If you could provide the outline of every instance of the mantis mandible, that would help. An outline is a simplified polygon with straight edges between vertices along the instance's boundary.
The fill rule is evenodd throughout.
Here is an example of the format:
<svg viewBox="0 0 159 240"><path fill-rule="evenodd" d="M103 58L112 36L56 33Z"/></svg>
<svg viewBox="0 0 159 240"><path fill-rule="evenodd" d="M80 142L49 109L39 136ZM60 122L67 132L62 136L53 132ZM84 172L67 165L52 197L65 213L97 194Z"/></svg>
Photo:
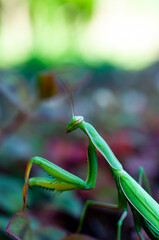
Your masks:
<svg viewBox="0 0 159 240"><path fill-rule="evenodd" d="M152 239L159 239L159 204L151 197L151 193L147 177L142 167L139 170L139 179L137 183L123 168L121 164L117 159L103 138L98 133L92 125L84 121L83 116L74 116L74 111L72 119L66 127L66 133L69 133L79 128L85 133L89 140L89 144L87 149L88 165L88 175L85 181L43 158L39 157L32 157L26 167L25 176L25 181L23 189L23 203L22 212L25 209L27 201L27 194L28 186L38 186L55 190L60 192L64 191L77 189L82 190L89 190L95 187L97 172L97 157L96 150L100 152L104 157L109 165L111 171L115 181L118 193L118 200L117 204L109 204L93 201L87 201L85 204L78 228L78 232L81 230L88 206L91 205L112 209L123 209L123 212L117 224L117 240L121 240L121 230L122 224L127 215L128 211L127 203L129 204L133 214L134 222L135 227L140 240L145 240L141 232L141 227L143 227L148 236ZM53 179L37 177L29 178L31 168L33 164L37 164L53 177ZM143 178L147 191L144 190L141 185Z"/></svg>

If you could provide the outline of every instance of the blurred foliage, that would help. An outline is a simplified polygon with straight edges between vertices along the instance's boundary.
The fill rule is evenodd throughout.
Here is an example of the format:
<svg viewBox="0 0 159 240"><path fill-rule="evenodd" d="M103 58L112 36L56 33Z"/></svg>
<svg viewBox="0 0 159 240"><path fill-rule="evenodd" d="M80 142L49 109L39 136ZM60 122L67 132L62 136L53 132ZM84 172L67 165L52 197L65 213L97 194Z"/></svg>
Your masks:
<svg viewBox="0 0 159 240"><path fill-rule="evenodd" d="M37 1L29 1L30 12L31 18L33 25L36 24L38 25L39 23L39 15L42 10L43 12L43 18L40 20L44 21L48 24L51 19L53 14L56 14L57 8L61 7L65 15L70 23L72 24L72 21L76 20L75 19L80 17L81 22L82 21L86 20L90 17L92 12L92 8L95 3L95 2L91 0L87 0L84 2L80 0L64 0L60 1L56 0L52 2L51 0L48 0L44 2L41 0Z"/></svg>
<svg viewBox="0 0 159 240"><path fill-rule="evenodd" d="M36 59L45 65L49 65L53 63L61 63L79 62L86 63L91 66L108 63L112 63L127 69L141 69L158 59L158 54L159 31L158 32L159 17L158 13L159 9L159 2L156 0L143 0L137 1L131 0L127 1L123 0L118 1L114 0L107 0L103 1L97 0L64 0L58 1L44 0L46 1L38 0L0 0L0 50L1 54L0 59L0 66L7 68L10 66L15 66L29 62L33 59Z"/></svg>
<svg viewBox="0 0 159 240"><path fill-rule="evenodd" d="M12 65L29 61L33 58L36 58L43 63L47 64L64 59L67 61L67 55L77 56L76 45L74 41L74 37L86 23L92 16L93 7L96 1L88 0L83 1L79 0L64 0L60 1L56 0L55 1L47 0L45 2L41 0L30 1L20 0L21 1L13 0L11 5L8 1L1 0L0 17L1 29L0 36L1 66L6 66L6 64ZM7 17L8 13L10 16L10 21L8 21ZM12 42L10 40L10 35L12 35ZM12 28L14 28L14 33L12 34ZM18 24L20 20L21 24Z"/></svg>
<svg viewBox="0 0 159 240"><path fill-rule="evenodd" d="M22 180L17 178L17 179L6 174L5 175L1 174L0 177L0 187L1 193L0 204L0 208L4 211L11 212L9 213L17 212L19 211L19 207L21 204L21 190L23 186L23 182ZM6 199L10 199L10 201L6 201Z"/></svg>

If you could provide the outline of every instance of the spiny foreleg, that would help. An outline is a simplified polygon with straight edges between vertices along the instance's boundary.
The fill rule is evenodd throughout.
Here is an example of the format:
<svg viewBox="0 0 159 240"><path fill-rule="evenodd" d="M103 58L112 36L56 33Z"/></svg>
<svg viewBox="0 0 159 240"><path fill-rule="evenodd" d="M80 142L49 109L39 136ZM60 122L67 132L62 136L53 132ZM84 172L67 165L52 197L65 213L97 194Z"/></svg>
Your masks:
<svg viewBox="0 0 159 240"><path fill-rule="evenodd" d="M71 190L75 189L88 190L94 188L96 180L97 166L97 158L95 149L91 142L90 141L88 148L87 147L88 165L88 175L86 181L83 180L77 176L65 170L45 159L40 157L34 157L30 159L25 171L25 181L23 189L23 206L21 211L24 211L27 201L27 196L28 186L37 186L62 192L63 191ZM53 177L53 179L36 177L30 178L29 179L31 169L33 163L40 166L42 168L51 176Z"/></svg>

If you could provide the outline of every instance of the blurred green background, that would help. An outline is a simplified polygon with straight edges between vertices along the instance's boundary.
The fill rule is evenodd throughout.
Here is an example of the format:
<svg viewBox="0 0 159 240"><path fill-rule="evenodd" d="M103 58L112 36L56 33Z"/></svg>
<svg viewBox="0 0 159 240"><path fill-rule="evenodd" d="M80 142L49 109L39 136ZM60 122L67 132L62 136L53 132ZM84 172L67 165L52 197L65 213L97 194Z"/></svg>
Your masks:
<svg viewBox="0 0 159 240"><path fill-rule="evenodd" d="M65 134L65 127L72 117L71 108L64 90L59 81L63 82L67 89L73 96L75 108L75 114L84 116L85 120L91 123L108 143L115 154L125 168L136 180L139 166L143 166L149 178L154 198L159 202L159 146L159 56L159 2L155 0L104 0L44 0L0 0L0 239L10 239L5 232L5 228L12 216L22 208L22 191L25 167L30 157L37 155L46 158L63 168L85 179L87 174L87 155L86 151L88 143L87 138L78 130L69 135ZM53 240L60 239L70 232L75 232L77 227L83 204L87 199L91 199L116 203L117 197L114 182L107 164L102 156L98 153L99 163L98 176L95 190L88 191L72 191L57 195L53 193L36 188L29 190L27 215L29 219L34 240ZM82 232L98 239L115 239L116 223L122 213L90 207L83 227ZM123 226L122 239L139 239L135 232L131 214L130 213ZM41 176L47 174L35 165L32 170L32 175Z"/></svg>

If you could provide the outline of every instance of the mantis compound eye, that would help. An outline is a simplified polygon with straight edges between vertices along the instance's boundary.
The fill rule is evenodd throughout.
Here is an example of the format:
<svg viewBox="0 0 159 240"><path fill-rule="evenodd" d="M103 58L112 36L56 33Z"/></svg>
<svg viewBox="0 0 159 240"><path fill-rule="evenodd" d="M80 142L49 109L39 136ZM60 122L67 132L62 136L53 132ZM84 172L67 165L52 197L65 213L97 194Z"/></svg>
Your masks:
<svg viewBox="0 0 159 240"><path fill-rule="evenodd" d="M73 124L76 125L83 121L84 119L84 117L82 116L75 116L76 120L77 121Z"/></svg>

